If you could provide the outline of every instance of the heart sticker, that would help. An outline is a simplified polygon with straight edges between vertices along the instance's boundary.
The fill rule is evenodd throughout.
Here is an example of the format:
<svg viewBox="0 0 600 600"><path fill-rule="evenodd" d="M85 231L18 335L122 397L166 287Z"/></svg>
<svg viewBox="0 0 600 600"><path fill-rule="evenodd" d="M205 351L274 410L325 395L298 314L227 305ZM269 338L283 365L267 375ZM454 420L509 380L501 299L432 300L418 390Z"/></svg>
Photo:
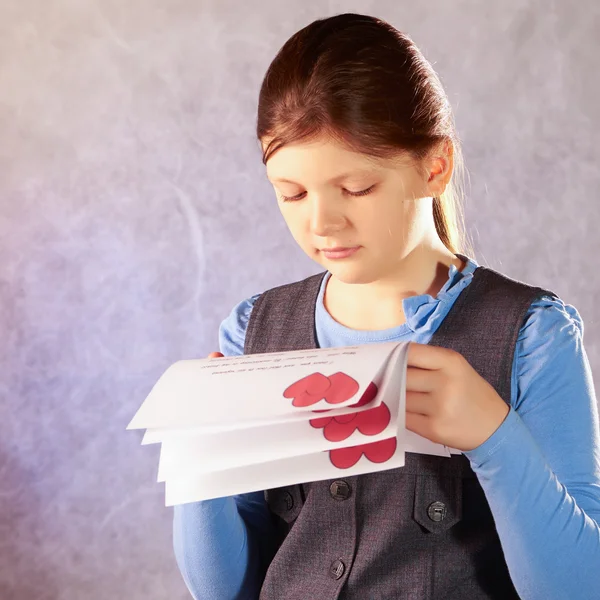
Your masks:
<svg viewBox="0 0 600 600"><path fill-rule="evenodd" d="M375 383L371 382L367 387L367 388L358 402L349 406L353 407L360 407L365 405L374 400L378 393L378 389Z"/></svg>
<svg viewBox="0 0 600 600"><path fill-rule="evenodd" d="M293 398L292 405L296 407L306 407L316 403L324 399L325 392L331 387L331 383L328 377L320 373L316 372L304 377L289 386L283 393L284 398Z"/></svg>
<svg viewBox="0 0 600 600"><path fill-rule="evenodd" d="M346 469L355 465L363 455L371 462L380 464L392 458L396 450L397 444L397 440L395 437L371 443L348 448L334 449L329 452L331 461L334 466L341 469Z"/></svg>
<svg viewBox="0 0 600 600"><path fill-rule="evenodd" d="M292 405L296 407L307 407L325 399L328 404L338 404L352 398L357 392L359 388L359 384L353 378L342 372L335 373L329 377L317 372L303 378L292 384L284 391L283 396L286 398L293 398Z"/></svg>
<svg viewBox="0 0 600 600"><path fill-rule="evenodd" d="M358 382L341 371L329 376L329 381L331 382L331 386L325 391L325 399L330 404L337 404L348 400L358 392L359 388Z"/></svg>
<svg viewBox="0 0 600 600"><path fill-rule="evenodd" d="M367 388L358 402L354 404L349 405L349 407L354 407L358 408L367 404L374 400L378 393L378 389L375 383L371 382L367 387ZM317 413L324 413L334 409L323 409L311 411ZM338 416L338 421L340 418Z"/></svg>
<svg viewBox="0 0 600 600"><path fill-rule="evenodd" d="M358 413L354 413L335 417L323 417L310 420L309 423L316 428L323 428L324 437L328 440L334 442L342 441L350 437L357 429L365 435L376 435L380 433L389 425L391 418L391 414L386 404L384 402L378 407Z"/></svg>

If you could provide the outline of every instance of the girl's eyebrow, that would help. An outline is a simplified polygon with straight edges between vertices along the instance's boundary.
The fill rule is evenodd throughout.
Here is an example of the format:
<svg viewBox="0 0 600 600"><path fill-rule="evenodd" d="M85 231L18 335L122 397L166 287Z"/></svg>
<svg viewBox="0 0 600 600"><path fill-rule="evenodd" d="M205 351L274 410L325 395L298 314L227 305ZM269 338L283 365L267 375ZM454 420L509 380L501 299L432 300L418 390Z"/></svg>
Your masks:
<svg viewBox="0 0 600 600"><path fill-rule="evenodd" d="M332 178L327 183L335 183L349 178L353 176L359 175L370 175L375 173L375 170L361 169L350 172L343 173ZM284 178L275 178L271 179L267 174L268 179L273 182L281 182L294 184L299 185L297 182Z"/></svg>

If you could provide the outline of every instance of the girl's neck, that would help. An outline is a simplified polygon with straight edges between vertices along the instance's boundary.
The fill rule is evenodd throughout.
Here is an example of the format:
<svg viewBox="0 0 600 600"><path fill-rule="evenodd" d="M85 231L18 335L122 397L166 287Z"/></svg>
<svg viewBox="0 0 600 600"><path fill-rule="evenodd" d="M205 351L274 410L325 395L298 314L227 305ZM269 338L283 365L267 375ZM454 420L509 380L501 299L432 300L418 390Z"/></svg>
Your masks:
<svg viewBox="0 0 600 600"><path fill-rule="evenodd" d="M358 330L382 330L398 326L404 323L406 319L403 308L403 300L408 297L425 294L435 297L447 281L449 267L453 264L460 272L466 264L445 248L424 248L414 251L404 259L398 270L387 277L367 284L348 284L336 279L332 274L327 283L324 298L325 309L336 321L347 327Z"/></svg>

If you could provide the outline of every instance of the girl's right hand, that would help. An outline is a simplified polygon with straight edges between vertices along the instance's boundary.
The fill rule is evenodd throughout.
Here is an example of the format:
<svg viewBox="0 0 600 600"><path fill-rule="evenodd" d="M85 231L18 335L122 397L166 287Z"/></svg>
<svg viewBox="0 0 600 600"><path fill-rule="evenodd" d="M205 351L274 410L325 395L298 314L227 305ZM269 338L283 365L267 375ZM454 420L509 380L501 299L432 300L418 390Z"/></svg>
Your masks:
<svg viewBox="0 0 600 600"><path fill-rule="evenodd" d="M208 358L215 358L224 357L224 355L222 353L218 352L211 352L208 356Z"/></svg>

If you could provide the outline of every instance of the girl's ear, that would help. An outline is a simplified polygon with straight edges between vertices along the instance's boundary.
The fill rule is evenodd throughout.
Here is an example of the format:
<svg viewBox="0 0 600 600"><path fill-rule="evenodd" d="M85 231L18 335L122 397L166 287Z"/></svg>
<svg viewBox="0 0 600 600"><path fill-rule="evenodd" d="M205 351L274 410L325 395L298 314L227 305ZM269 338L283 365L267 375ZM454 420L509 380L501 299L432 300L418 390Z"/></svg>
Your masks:
<svg viewBox="0 0 600 600"><path fill-rule="evenodd" d="M448 139L443 142L431 152L429 157L425 161L426 166L428 194L432 197L440 197L445 190L451 179L454 165L453 160L454 149L451 140Z"/></svg>

